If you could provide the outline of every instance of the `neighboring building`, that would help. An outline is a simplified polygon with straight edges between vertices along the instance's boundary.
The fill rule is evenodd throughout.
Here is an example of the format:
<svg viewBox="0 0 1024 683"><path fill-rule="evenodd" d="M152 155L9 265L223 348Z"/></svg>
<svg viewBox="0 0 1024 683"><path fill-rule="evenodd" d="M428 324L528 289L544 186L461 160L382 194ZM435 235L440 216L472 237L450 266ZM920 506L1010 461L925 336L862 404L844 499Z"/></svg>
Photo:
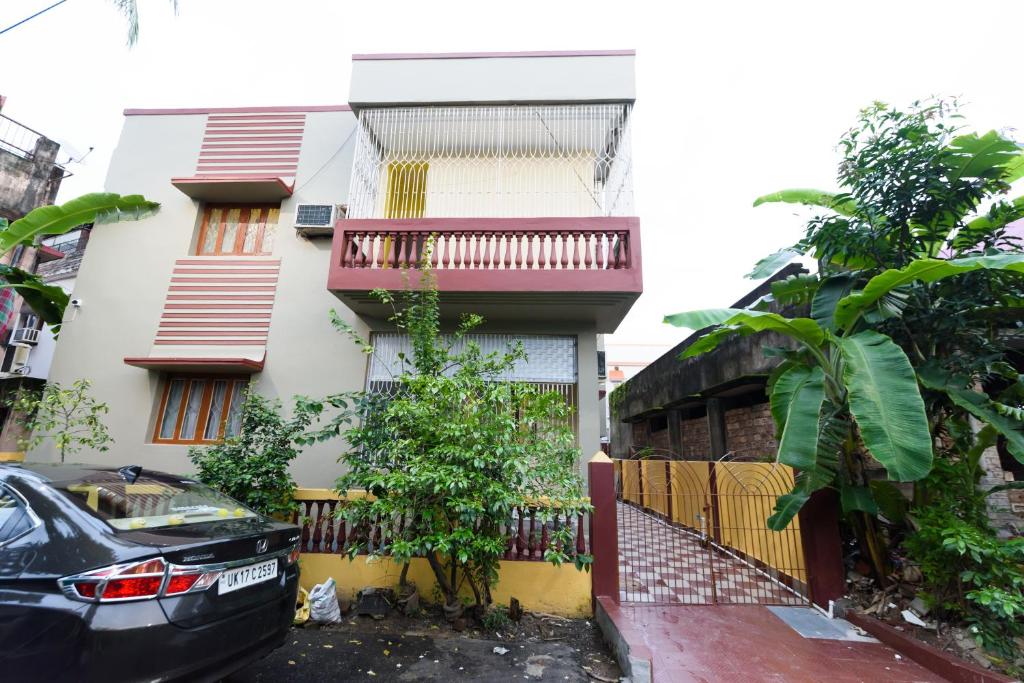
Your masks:
<svg viewBox="0 0 1024 683"><path fill-rule="evenodd" d="M604 420L601 435L603 444L608 444L610 432L610 412L606 396L623 383L638 374L652 362L668 350L667 344L647 344L610 342L606 340L601 355L601 361L606 371L599 376L603 380L601 388L601 412Z"/></svg>
<svg viewBox="0 0 1024 683"><path fill-rule="evenodd" d="M107 178L107 191L141 194L162 204L160 213L141 222L109 225L93 233L73 290L81 304L63 325L50 376L63 383L90 377L96 397L110 406L107 422L117 446L102 458L178 472L189 472L188 446L207 444L237 431L239 398L247 387L287 402L295 394L315 396L365 388L386 392L394 363L408 341L387 324L388 310L370 295L373 288L402 289L404 267L415 268L427 238L435 238L433 262L445 324L452 324L465 312L481 313L488 321L475 338L489 349L520 339L530 356L512 375L561 392L577 409L575 425L583 453L596 452L600 437L598 350L600 335L614 331L642 290L639 226L633 206L630 132L634 97L633 51L448 55L355 55L349 105L129 111ZM299 485L329 487L340 472L336 459L340 442L309 447L292 466ZM330 309L374 342L378 355L371 361L329 322ZM54 450L44 447L31 454L34 459L53 459Z"/></svg>
<svg viewBox="0 0 1024 683"><path fill-rule="evenodd" d="M18 439L25 437L22 416L8 408L8 401L22 388L37 389L44 384L48 362L48 352L39 353L36 346L52 344L52 337L37 316L11 288L0 288L0 461L23 458ZM12 223L37 207L53 203L65 173L64 169L57 161L58 143L0 113L0 217ZM37 272L64 255L60 252L45 245L29 246L20 245L0 258L0 263L12 265L28 272Z"/></svg>
<svg viewBox="0 0 1024 683"><path fill-rule="evenodd" d="M628 458L643 450L652 450L659 455L682 460L716 460L729 453L744 458L773 457L777 449L772 418L765 389L768 376L779 360L763 354L764 346L793 346L788 339L773 332L728 338L713 351L697 357L679 360L680 353L704 333L699 330L660 357L619 387L610 397L612 457ZM805 271L798 264L792 264L784 268L731 306L743 309L769 293L771 282Z"/></svg>

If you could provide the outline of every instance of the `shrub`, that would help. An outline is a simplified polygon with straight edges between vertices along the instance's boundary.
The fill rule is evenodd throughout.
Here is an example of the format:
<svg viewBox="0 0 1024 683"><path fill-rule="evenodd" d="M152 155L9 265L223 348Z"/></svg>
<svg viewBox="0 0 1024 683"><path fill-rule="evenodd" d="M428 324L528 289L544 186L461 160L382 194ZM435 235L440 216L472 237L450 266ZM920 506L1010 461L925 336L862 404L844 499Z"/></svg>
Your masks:
<svg viewBox="0 0 1024 683"><path fill-rule="evenodd" d="M63 464L67 455L76 455L85 448L105 453L113 442L102 419L109 411L107 404L95 400L90 394L91 381L79 378L69 388L54 382L49 382L42 391L23 391L16 395L11 405L12 409L26 416L25 428L31 434L30 438L19 440L19 444L26 449L34 448L48 440L52 441Z"/></svg>
<svg viewBox="0 0 1024 683"><path fill-rule="evenodd" d="M286 419L279 414L280 404L250 391L243 405L240 433L213 446L189 448L189 458L198 471L198 478L203 482L266 515L285 519L295 510L294 495L295 484L289 471L289 465L300 452L301 437L318 412L318 406L302 398L296 398L292 418Z"/></svg>

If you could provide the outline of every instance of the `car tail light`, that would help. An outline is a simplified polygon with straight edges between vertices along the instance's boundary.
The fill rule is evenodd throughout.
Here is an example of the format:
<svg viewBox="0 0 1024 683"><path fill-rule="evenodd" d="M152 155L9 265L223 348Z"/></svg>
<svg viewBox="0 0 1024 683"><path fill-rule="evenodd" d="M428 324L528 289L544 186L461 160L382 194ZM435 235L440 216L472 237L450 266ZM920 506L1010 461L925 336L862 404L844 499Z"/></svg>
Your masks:
<svg viewBox="0 0 1024 683"><path fill-rule="evenodd" d="M111 566L64 578L58 581L63 593L70 598L92 602L107 602L150 599L162 596L178 595L207 589L220 577L221 570L172 565L159 558L145 561Z"/></svg>
<svg viewBox="0 0 1024 683"><path fill-rule="evenodd" d="M298 561L300 553L300 547L297 542L289 553L287 557L286 564L289 566L294 564Z"/></svg>

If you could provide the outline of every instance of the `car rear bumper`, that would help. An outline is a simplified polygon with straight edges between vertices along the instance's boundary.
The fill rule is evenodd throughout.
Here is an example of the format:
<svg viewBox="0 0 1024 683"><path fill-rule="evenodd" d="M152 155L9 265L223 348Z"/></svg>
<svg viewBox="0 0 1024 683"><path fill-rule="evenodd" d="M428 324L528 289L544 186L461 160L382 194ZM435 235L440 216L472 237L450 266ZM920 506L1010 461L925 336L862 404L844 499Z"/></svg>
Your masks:
<svg viewBox="0 0 1024 683"><path fill-rule="evenodd" d="M63 637L54 639L43 635L35 641L39 647L1 654L4 681L101 681L105 683L128 681L215 681L264 656L282 643L293 621L299 573L293 568L287 572L282 591L276 598L210 623L191 628L183 628L169 622L158 602L154 600L96 605L73 603L61 617L78 625L63 629ZM39 608L58 607L57 596L49 596ZM60 595L59 600L72 603Z"/></svg>

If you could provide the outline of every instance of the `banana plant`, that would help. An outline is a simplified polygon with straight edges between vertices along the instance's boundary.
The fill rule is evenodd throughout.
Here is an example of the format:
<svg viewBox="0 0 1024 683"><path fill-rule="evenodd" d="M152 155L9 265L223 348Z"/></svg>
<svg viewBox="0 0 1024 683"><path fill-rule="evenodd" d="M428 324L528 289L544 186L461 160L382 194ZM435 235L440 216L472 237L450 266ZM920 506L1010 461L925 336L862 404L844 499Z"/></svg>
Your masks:
<svg viewBox="0 0 1024 683"><path fill-rule="evenodd" d="M10 224L0 218L0 257L5 256L17 246L35 246L40 238L66 233L86 223L98 224L140 219L157 212L160 204L146 200L140 195L123 196L111 193L91 193L62 204L40 207ZM12 265L0 264L0 288L13 288L43 321L58 332L68 301L68 295L59 287L47 284L36 275Z"/></svg>
<svg viewBox="0 0 1024 683"><path fill-rule="evenodd" d="M891 337L870 328L873 320L898 314L899 289L915 283L929 283L981 269L1024 273L1024 254L1006 254L946 260L920 259L900 269L888 269L869 279L863 287L852 291L849 279L814 279L815 286L808 285L811 317L789 317L775 312L752 309L711 309L667 315L665 323L695 330L713 327L681 353L681 360L709 352L731 336L773 331L795 341L796 349L783 351L783 360L769 378L768 389L771 409L779 437L777 460L799 471L793 491L780 497L767 524L773 530L784 530L814 491L831 485L838 488L844 510L877 513L877 503L865 478L859 455L866 453L883 465L890 481L911 482L925 478L933 467L933 439L917 374L906 353ZM1024 438L1020 421L1006 416L995 404L936 370L919 380L927 388L946 392L952 400L1011 440L1015 456L1024 461Z"/></svg>

